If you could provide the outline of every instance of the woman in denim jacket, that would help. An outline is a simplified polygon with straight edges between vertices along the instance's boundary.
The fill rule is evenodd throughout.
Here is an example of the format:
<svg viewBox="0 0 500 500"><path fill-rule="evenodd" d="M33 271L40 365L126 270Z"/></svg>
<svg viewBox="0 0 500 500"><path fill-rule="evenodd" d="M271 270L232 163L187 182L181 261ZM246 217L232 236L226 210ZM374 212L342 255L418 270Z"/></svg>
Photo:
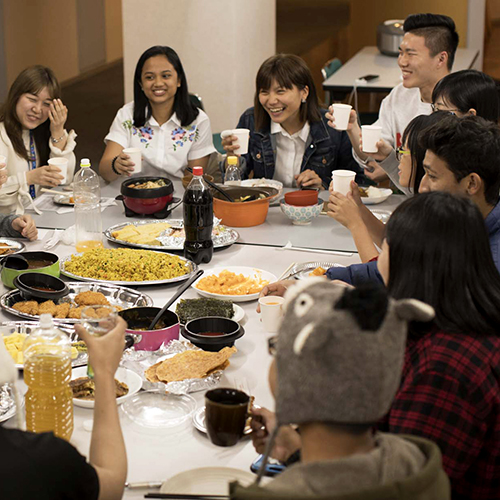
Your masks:
<svg viewBox="0 0 500 500"><path fill-rule="evenodd" d="M243 177L248 177L252 170L255 178L267 178L279 180L287 187L328 188L333 170L345 169L363 173L352 157L352 148L346 132L341 132L328 127L325 116L326 110L320 109L316 91L311 73L305 62L299 56L288 54L278 54L267 59L262 65L257 73L254 106L243 113L237 127L251 130L247 155L242 156L241 166ZM223 138L222 145L228 154L237 154L238 145L233 145L234 136Z"/></svg>

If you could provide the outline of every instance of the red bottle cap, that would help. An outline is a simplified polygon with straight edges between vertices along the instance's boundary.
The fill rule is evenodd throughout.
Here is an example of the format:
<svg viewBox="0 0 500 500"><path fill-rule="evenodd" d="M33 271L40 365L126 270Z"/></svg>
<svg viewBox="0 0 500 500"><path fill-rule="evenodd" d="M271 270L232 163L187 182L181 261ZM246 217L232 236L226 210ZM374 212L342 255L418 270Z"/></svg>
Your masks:
<svg viewBox="0 0 500 500"><path fill-rule="evenodd" d="M194 168L193 166L193 175L196 176L202 176L203 174L203 167L199 166L195 166Z"/></svg>

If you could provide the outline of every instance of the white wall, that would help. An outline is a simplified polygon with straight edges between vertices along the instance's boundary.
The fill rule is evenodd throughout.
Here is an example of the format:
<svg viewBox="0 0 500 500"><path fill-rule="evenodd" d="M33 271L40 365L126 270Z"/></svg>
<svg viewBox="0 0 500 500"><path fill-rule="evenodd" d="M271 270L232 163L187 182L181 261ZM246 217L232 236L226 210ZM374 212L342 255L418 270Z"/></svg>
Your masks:
<svg viewBox="0 0 500 500"><path fill-rule="evenodd" d="M261 63L276 52L276 9L275 0L150 0L146 3L135 0L122 0L125 92L126 102L133 99L133 74L136 63L142 52L153 45L168 45L175 49L181 59L187 76L190 92L199 94L203 100L205 110L210 117L213 133L235 127L241 113L253 103L255 75Z"/></svg>

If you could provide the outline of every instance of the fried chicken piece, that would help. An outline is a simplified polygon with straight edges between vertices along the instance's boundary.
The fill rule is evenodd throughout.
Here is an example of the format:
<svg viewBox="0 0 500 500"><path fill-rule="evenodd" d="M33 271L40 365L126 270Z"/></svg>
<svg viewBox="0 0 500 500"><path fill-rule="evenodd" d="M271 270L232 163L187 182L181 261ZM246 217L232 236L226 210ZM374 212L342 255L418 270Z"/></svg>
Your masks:
<svg viewBox="0 0 500 500"><path fill-rule="evenodd" d="M39 315L47 313L52 315L54 318L56 310L56 305L51 299L40 304L39 305L38 313Z"/></svg>
<svg viewBox="0 0 500 500"><path fill-rule="evenodd" d="M79 293L74 300L76 304L80 306L97 305L109 305L109 303L105 296L99 292L88 291Z"/></svg>
<svg viewBox="0 0 500 500"><path fill-rule="evenodd" d="M39 306L38 302L34 301L21 301L23 302L18 302L13 305L12 308L22 313L31 315L35 316L38 315L39 307Z"/></svg>
<svg viewBox="0 0 500 500"><path fill-rule="evenodd" d="M65 318L67 317L71 307L69 303L65 302L55 306L57 307L56 308L54 317L57 318Z"/></svg>
<svg viewBox="0 0 500 500"><path fill-rule="evenodd" d="M67 317L73 319L81 319L81 313L83 309L83 307L70 307Z"/></svg>

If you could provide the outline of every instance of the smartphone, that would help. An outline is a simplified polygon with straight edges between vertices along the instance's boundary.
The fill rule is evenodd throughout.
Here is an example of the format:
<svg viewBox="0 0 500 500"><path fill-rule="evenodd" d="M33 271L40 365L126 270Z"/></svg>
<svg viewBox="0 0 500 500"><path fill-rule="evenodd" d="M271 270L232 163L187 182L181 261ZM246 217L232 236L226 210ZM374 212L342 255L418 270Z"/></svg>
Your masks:
<svg viewBox="0 0 500 500"><path fill-rule="evenodd" d="M280 462L274 459L270 458L269 459L265 469L264 475L269 477L273 477L279 474L285 470L286 466ZM259 455L251 465L250 469L253 473L257 474L259 471L263 461L263 455Z"/></svg>
<svg viewBox="0 0 500 500"><path fill-rule="evenodd" d="M379 78L379 75L371 74L367 74L369 75L365 75L359 78L361 80L365 80L366 82L370 82L375 80Z"/></svg>

